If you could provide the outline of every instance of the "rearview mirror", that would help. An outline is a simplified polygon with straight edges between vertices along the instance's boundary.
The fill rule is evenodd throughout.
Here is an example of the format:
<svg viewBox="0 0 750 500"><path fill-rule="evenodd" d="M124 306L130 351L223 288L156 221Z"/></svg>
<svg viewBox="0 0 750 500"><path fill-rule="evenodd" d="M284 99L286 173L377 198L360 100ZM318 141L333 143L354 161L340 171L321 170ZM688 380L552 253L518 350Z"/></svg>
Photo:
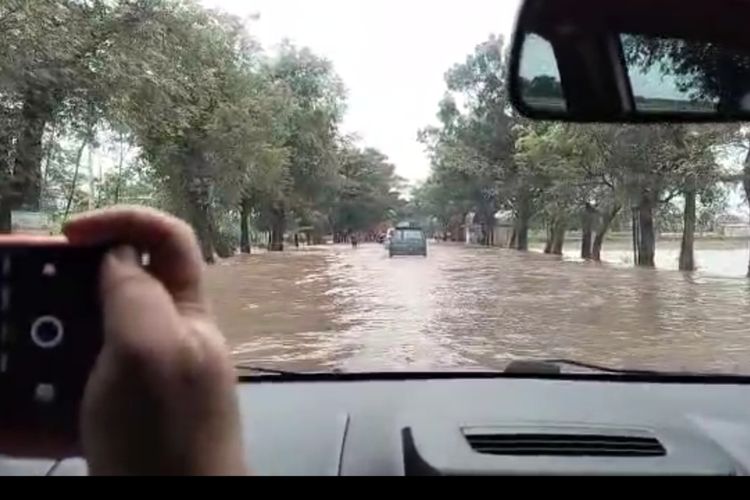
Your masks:
<svg viewBox="0 0 750 500"><path fill-rule="evenodd" d="M511 51L509 83L511 102L521 114L531 118L573 121L630 122L665 121L733 121L750 119L750 0L685 1L679 0L525 0L519 15Z"/></svg>

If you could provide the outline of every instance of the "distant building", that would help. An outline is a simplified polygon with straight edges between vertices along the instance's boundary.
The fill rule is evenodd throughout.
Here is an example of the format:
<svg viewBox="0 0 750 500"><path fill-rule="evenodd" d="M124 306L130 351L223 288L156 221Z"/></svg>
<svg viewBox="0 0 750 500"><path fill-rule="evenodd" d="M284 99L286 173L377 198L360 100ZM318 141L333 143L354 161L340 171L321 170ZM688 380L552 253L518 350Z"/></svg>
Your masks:
<svg viewBox="0 0 750 500"><path fill-rule="evenodd" d="M749 222L747 216L743 216L733 213L726 213L720 215L716 218L716 222L718 225L729 224L744 224Z"/></svg>
<svg viewBox="0 0 750 500"><path fill-rule="evenodd" d="M717 218L716 225L717 233L724 237L735 238L741 238L750 237L750 225L746 217L742 217L734 214L723 214Z"/></svg>
<svg viewBox="0 0 750 500"><path fill-rule="evenodd" d="M11 211L11 233L34 235L49 235L53 234L53 224L49 214L43 212L23 211Z"/></svg>
<svg viewBox="0 0 750 500"><path fill-rule="evenodd" d="M719 225L719 232L723 237L734 238L745 238L750 237L750 224L746 223L728 223Z"/></svg>
<svg viewBox="0 0 750 500"><path fill-rule="evenodd" d="M481 232L481 225L476 222L476 216L475 212L469 212L466 216L463 226L464 232L464 242L468 244L475 244L479 243Z"/></svg>
<svg viewBox="0 0 750 500"><path fill-rule="evenodd" d="M494 215L495 223L492 229L491 243L493 246L506 247L509 245L513 230L513 214L509 211L499 211ZM475 212L470 212L466 217L464 224L464 241L468 244L477 244L481 242L482 230L481 225L477 221Z"/></svg>
<svg viewBox="0 0 750 500"><path fill-rule="evenodd" d="M514 217L512 211L498 211L495 215L495 222L493 242L494 246L507 247L509 246L512 236L514 227Z"/></svg>

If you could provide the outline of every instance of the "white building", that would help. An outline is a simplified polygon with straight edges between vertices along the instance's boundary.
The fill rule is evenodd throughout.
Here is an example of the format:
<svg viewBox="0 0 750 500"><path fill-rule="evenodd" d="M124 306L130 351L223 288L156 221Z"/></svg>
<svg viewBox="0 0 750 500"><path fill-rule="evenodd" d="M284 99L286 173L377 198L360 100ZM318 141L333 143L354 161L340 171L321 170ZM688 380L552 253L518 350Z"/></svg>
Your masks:
<svg viewBox="0 0 750 500"><path fill-rule="evenodd" d="M721 224L719 227L719 232L723 237L734 238L745 238L750 237L750 224L744 223L729 223L725 224Z"/></svg>
<svg viewBox="0 0 750 500"><path fill-rule="evenodd" d="M494 215L495 223L493 228L492 241L492 246L507 247L510 241L513 229L513 215L511 211L499 211ZM481 237L481 226L476 220L476 213L470 212L466 217L464 224L464 241L468 244L479 244Z"/></svg>

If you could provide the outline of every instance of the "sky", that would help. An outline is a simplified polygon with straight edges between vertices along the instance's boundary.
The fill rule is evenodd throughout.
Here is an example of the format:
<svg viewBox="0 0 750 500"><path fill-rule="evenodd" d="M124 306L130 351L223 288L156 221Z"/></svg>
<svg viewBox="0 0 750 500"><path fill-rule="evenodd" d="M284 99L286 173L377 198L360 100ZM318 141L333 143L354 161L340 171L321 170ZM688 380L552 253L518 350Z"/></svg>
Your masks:
<svg viewBox="0 0 750 500"><path fill-rule="evenodd" d="M397 173L410 181L423 180L429 173L429 160L416 139L418 129L436 122L437 106L445 90L443 75L453 64L462 62L474 47L492 34L503 34L509 39L520 0L200 0L203 5L220 9L247 19L248 31L265 47L271 51L284 37L330 60L343 80L348 92L348 107L343 124L344 133L358 133L364 145L378 148L396 165ZM260 14L259 20L250 20L251 14Z"/></svg>

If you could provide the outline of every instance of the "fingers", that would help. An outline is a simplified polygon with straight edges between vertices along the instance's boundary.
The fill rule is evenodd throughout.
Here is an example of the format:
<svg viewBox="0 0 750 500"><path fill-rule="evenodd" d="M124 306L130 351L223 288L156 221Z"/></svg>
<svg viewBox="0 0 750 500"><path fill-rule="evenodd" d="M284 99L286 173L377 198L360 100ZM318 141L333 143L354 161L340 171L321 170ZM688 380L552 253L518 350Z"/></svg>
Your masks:
<svg viewBox="0 0 750 500"><path fill-rule="evenodd" d="M68 243L68 240L62 236L42 236L19 234L5 234L0 236L0 243L13 245L34 246L64 245Z"/></svg>
<svg viewBox="0 0 750 500"><path fill-rule="evenodd" d="M100 284L104 317L105 345L118 355L130 357L139 362L152 358L156 361L164 361L163 356L171 351L182 331L179 314L170 295L160 283L140 266L136 252L130 247L123 246L110 251L104 259Z"/></svg>
<svg viewBox="0 0 750 500"><path fill-rule="evenodd" d="M149 253L149 269L164 285L178 303L203 304L202 279L203 262L197 240L191 228L185 222L159 211L143 207L114 207L81 214L65 225L63 232L72 244L127 244Z"/></svg>

